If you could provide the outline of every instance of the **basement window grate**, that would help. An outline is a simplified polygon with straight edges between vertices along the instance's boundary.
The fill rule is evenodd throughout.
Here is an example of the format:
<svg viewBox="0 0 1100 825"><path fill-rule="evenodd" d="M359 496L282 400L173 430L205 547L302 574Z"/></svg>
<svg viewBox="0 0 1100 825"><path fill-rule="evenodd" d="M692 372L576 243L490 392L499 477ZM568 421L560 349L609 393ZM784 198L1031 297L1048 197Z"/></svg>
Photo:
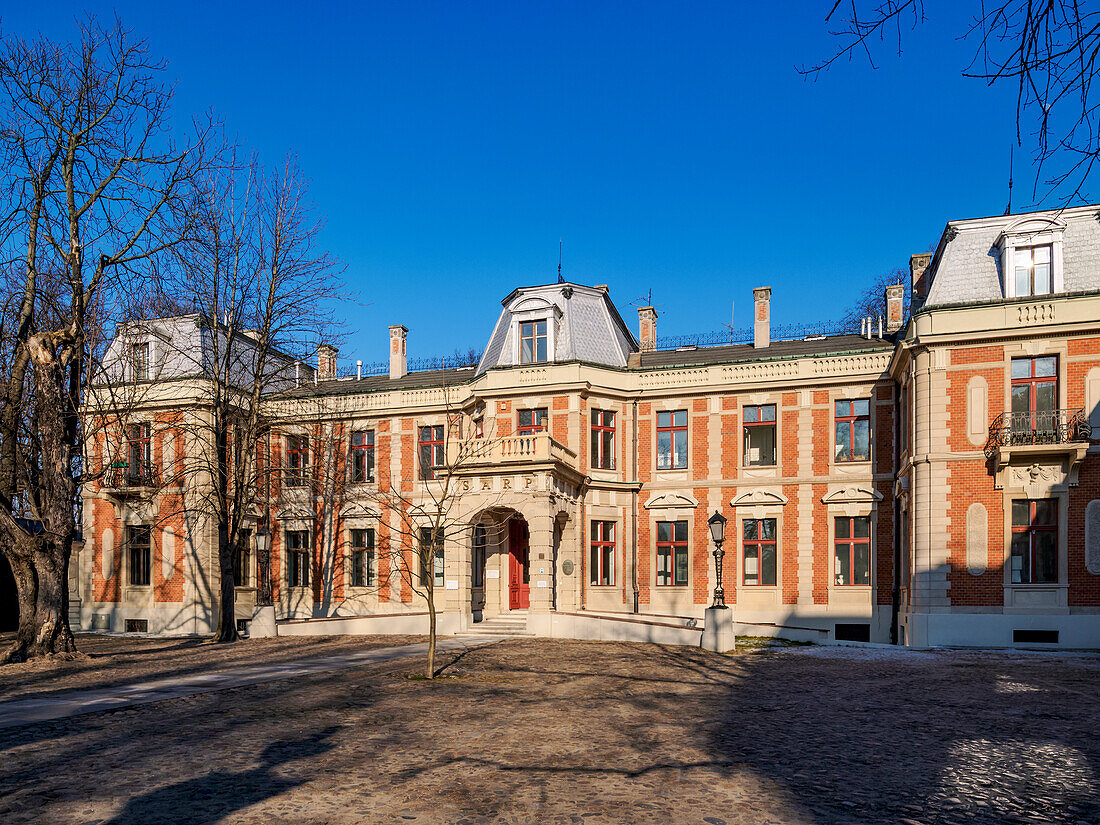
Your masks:
<svg viewBox="0 0 1100 825"><path fill-rule="evenodd" d="M870 642L870 624L862 623L836 623L834 630L834 640L841 641Z"/></svg>
<svg viewBox="0 0 1100 825"><path fill-rule="evenodd" d="M127 619L125 622L125 633L148 633L148 620L144 619Z"/></svg>
<svg viewBox="0 0 1100 825"><path fill-rule="evenodd" d="M1015 629L1013 632L1013 642L1016 644L1059 644L1059 631L1051 630Z"/></svg>

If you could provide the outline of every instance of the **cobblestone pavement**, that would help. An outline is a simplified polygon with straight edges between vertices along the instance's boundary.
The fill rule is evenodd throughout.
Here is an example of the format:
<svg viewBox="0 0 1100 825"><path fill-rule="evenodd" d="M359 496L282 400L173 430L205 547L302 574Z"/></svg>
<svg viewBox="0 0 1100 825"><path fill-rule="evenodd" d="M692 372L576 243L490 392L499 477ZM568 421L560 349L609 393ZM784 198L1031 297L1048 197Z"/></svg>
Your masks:
<svg viewBox="0 0 1100 825"><path fill-rule="evenodd" d="M1100 659L1082 656L885 651L811 648L720 656L690 649L628 644L523 639L450 654L449 677L431 682L408 678L421 667L415 660L329 672L0 731L0 822L119 825L226 823L693 823L1039 823L1100 823Z"/></svg>

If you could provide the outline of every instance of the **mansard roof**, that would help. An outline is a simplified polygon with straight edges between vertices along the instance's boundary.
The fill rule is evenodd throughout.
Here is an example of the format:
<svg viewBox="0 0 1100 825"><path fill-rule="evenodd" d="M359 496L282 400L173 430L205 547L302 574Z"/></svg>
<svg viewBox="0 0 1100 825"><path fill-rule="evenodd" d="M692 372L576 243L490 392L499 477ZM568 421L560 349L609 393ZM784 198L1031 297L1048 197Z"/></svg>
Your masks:
<svg viewBox="0 0 1100 825"><path fill-rule="evenodd" d="M591 287L568 282L517 288L502 300L503 309L494 328L476 372L480 374L492 368L514 366L517 361L514 343L515 335L514 326L520 320L547 319L552 347L550 362L579 361L616 367L626 367L630 354L638 350L638 344L611 300L606 287Z"/></svg>
<svg viewBox="0 0 1100 825"><path fill-rule="evenodd" d="M1049 243L1053 236L1061 242L1061 263L1063 275L1063 293L1100 291L1100 205L1078 207L951 221L946 225L929 268L929 285L924 307L1003 301L1007 294L1001 254L1006 238L1014 238L1025 243Z"/></svg>

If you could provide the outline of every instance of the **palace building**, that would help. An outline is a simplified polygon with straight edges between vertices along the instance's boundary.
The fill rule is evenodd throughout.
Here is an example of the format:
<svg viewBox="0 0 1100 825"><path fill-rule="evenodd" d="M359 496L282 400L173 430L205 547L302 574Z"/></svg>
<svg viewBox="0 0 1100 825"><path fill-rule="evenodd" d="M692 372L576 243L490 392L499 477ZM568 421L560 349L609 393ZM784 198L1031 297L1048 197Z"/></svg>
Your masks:
<svg viewBox="0 0 1100 825"><path fill-rule="evenodd" d="M424 626L423 583L431 580L444 634L512 625L540 635L692 642L718 582L707 520L716 512L727 518L722 586L739 633L917 645L1100 647L1100 455L1100 272L1100 206L948 222L934 253L911 256L912 306L906 313L903 285L886 287L884 317L867 322L861 334L773 336L769 287L755 288L752 342L660 349L654 308L638 310L637 338L604 287L564 283L519 288L507 296L477 366L408 372L406 327L390 326L388 374L338 376L336 350L322 346L316 366L284 361L280 381L262 403L272 428L262 451L269 466L236 561L237 615L245 623L260 615L269 588L278 632L399 632ZM204 321L192 315L124 327L107 355L131 366L115 371L119 381L151 387L120 428L129 460L83 489L84 542L73 562L73 615L84 629L208 634L216 621L217 539L200 509L179 504L197 493L187 463L202 448L178 425L180 414L201 415L201 374L182 365L203 363ZM415 570L417 541L432 541L427 514L443 498L448 527L431 570ZM88 461L110 462L106 436L99 437Z"/></svg>

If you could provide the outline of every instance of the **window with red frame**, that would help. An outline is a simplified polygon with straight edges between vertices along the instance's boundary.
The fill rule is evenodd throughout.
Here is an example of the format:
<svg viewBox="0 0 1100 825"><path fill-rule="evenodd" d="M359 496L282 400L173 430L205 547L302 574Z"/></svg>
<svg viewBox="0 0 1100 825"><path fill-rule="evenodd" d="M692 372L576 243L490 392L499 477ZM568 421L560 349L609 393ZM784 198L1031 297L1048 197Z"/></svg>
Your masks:
<svg viewBox="0 0 1100 825"><path fill-rule="evenodd" d="M1012 502L1011 582L1015 584L1027 584L1054 583L1058 581L1057 501L1053 499L1017 500Z"/></svg>
<svg viewBox="0 0 1100 825"><path fill-rule="evenodd" d="M671 412L658 412L657 417L657 469L685 469L687 465L687 445L688 441L687 420L687 410Z"/></svg>
<svg viewBox="0 0 1100 825"><path fill-rule="evenodd" d="M1053 432L1057 427L1058 360L1055 355L1030 358L1014 358L1011 362L1011 390L1012 432L1025 433Z"/></svg>
<svg viewBox="0 0 1100 825"><path fill-rule="evenodd" d="M843 586L862 585L870 585L870 517L836 517L835 522L834 541L835 563L835 584Z"/></svg>
<svg viewBox="0 0 1100 825"><path fill-rule="evenodd" d="M590 545L591 553L590 576L591 584L595 586L609 586L615 584L615 522L607 521L591 521L591 541Z"/></svg>
<svg viewBox="0 0 1100 825"><path fill-rule="evenodd" d="M435 478L437 470L443 467L445 463L444 448L444 425L431 425L419 427L420 479L425 480L431 480Z"/></svg>
<svg viewBox="0 0 1100 825"><path fill-rule="evenodd" d="M546 408L538 408L534 409L519 410L517 414L517 435L529 435L537 432L544 431L548 428L548 413Z"/></svg>
<svg viewBox="0 0 1100 825"><path fill-rule="evenodd" d="M374 480L375 448L375 435L374 430L351 432L349 461L350 471L350 482L370 482Z"/></svg>
<svg viewBox="0 0 1100 825"><path fill-rule="evenodd" d="M146 423L128 425L127 430L127 448L128 458L127 479L132 484L138 484L147 482L150 476L151 466L151 442L150 425Z"/></svg>
<svg viewBox="0 0 1100 825"><path fill-rule="evenodd" d="M776 586L776 519L745 519L743 523L743 584L750 586Z"/></svg>
<svg viewBox="0 0 1100 825"><path fill-rule="evenodd" d="M868 461L870 457L870 428L869 399L847 401L836 401L835 406L835 462L853 461Z"/></svg>
<svg viewBox="0 0 1100 825"><path fill-rule="evenodd" d="M309 440L308 436L287 435L285 440L286 462L286 471L284 477L284 483L288 486L304 486L308 480L309 458Z"/></svg>
<svg viewBox="0 0 1100 825"><path fill-rule="evenodd" d="M656 584L660 586L684 586L688 584L688 521L683 520L672 522L657 522L657 549Z"/></svg>
<svg viewBox="0 0 1100 825"><path fill-rule="evenodd" d="M597 410L591 410L591 463L594 468L611 470L615 469L615 413L611 411Z"/></svg>
<svg viewBox="0 0 1100 825"><path fill-rule="evenodd" d="M772 466L776 464L776 406L772 405L744 406L744 460L746 466Z"/></svg>

